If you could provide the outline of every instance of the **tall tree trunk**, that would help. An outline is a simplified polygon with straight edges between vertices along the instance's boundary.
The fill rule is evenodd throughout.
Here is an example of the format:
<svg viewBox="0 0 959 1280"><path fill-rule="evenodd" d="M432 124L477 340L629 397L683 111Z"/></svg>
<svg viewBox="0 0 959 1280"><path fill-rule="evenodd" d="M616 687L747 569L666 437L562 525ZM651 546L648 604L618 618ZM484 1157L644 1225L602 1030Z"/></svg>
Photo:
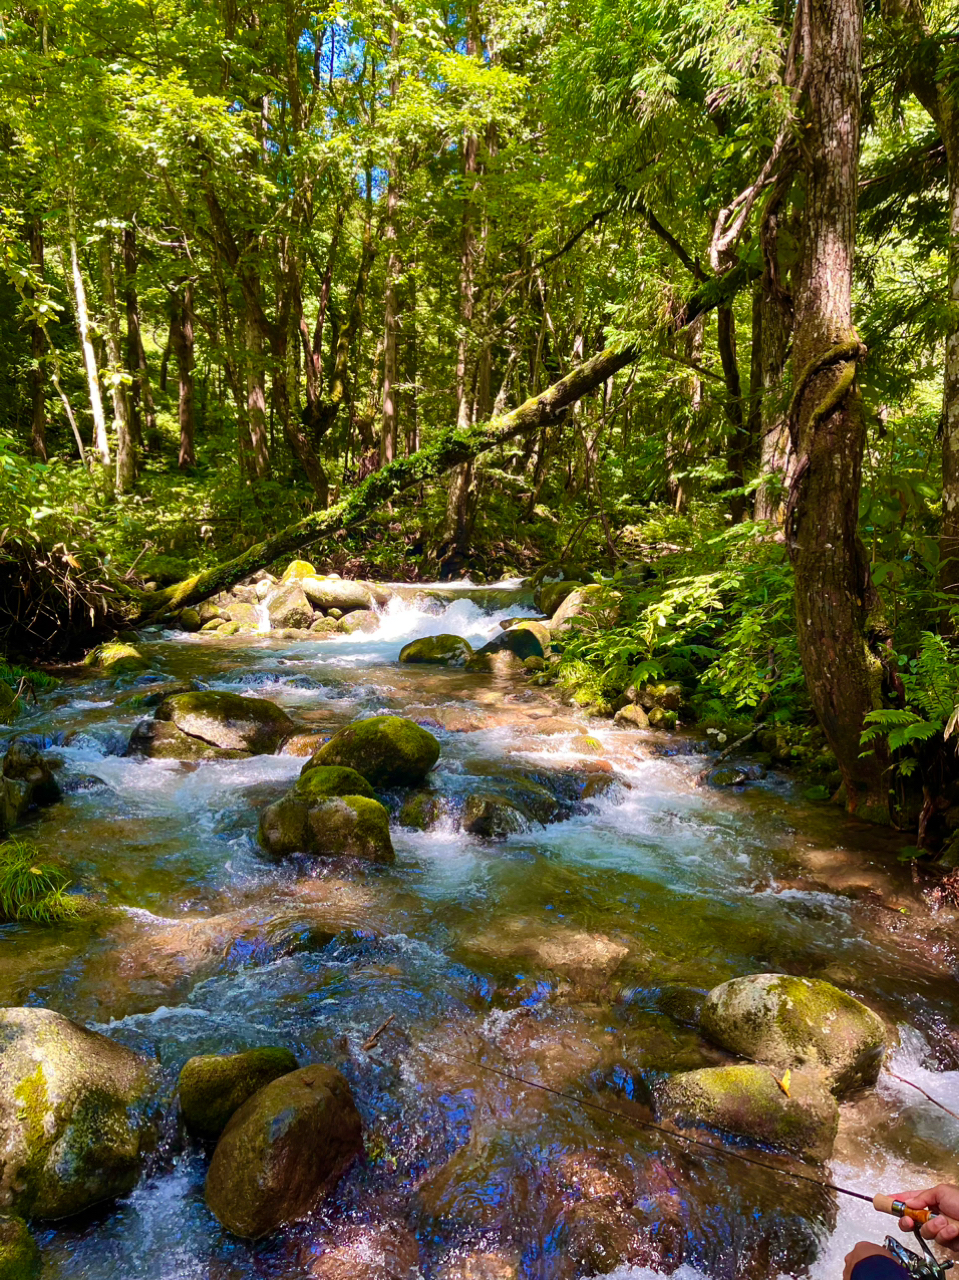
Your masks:
<svg viewBox="0 0 959 1280"><path fill-rule="evenodd" d="M136 448L143 448L145 439L148 446L157 433L156 415L142 335L139 302L136 284L138 258L135 229L126 227L123 235L124 293L126 320L126 366L131 378L129 397L130 407L130 429Z"/></svg>
<svg viewBox="0 0 959 1280"><path fill-rule="evenodd" d="M31 447L34 455L43 460L47 461L46 430L46 409L45 405L43 360L46 343L43 327L33 318L30 323L31 345L31 364L28 377L31 407ZM39 215L31 215L27 221L27 235L29 243L31 263L39 279L43 279L44 265L44 247L42 225Z"/></svg>
<svg viewBox="0 0 959 1280"><path fill-rule="evenodd" d="M748 450L748 439L743 404L742 385L737 361L735 318L732 306L720 306L717 311L718 346L726 389L725 409L730 428L727 456L727 463L733 487L740 491L745 483L745 463ZM745 496L737 491L730 500L731 516L734 523L741 523L745 510Z"/></svg>
<svg viewBox="0 0 959 1280"><path fill-rule="evenodd" d="M397 400L399 317L397 286L401 265L397 244L397 216L399 203L398 178L395 166L391 166L388 181L385 230L383 235L389 249L386 273L384 300L383 383L382 414L380 437L380 466L393 461L397 454L398 414Z"/></svg>
<svg viewBox="0 0 959 1280"><path fill-rule="evenodd" d="M94 427L94 448L100 462L105 466L109 466L111 458L106 422L101 395L97 362L87 303L86 290L79 263L75 210L72 197L68 201L68 227L71 274L77 318L78 330L87 380L91 411Z"/></svg>
<svg viewBox="0 0 959 1280"><path fill-rule="evenodd" d="M178 407L179 439L178 466L182 469L196 466L195 441L195 395L194 378L195 364L192 298L192 283L187 281L182 284L182 292L173 298L170 332L170 344L176 360L178 375Z"/></svg>
<svg viewBox="0 0 959 1280"><path fill-rule="evenodd" d="M264 479L269 476L271 468L267 427L265 384L265 372L263 363L262 342L258 328L250 319L245 325L247 354L246 367L246 383L247 407L253 469L257 478Z"/></svg>
<svg viewBox="0 0 959 1280"><path fill-rule="evenodd" d="M106 329L105 338L110 369L111 394L114 413L114 428L116 435L116 489L123 494L133 489L136 473L136 454L132 435L130 405L120 346L120 328L111 238L104 238L100 245L100 256L106 314Z"/></svg>
<svg viewBox="0 0 959 1280"><path fill-rule="evenodd" d="M791 330L791 320L782 301L775 293L768 275L763 278L761 303L762 313L760 447L759 470L761 476L771 477L760 485L756 495L754 515L756 519L781 523L784 511L783 493L788 491L794 469L795 458L784 396L784 374Z"/></svg>
<svg viewBox="0 0 959 1280"><path fill-rule="evenodd" d="M879 749L861 756L860 737L866 713L881 707L883 667L873 647L879 630L878 605L857 526L866 420L856 371L865 351L851 321L851 291L856 221L863 10L861 0L801 0L796 20L800 25L806 93L801 120L805 192L802 237L796 284L791 425L798 461L787 510L786 537L795 575L798 644L811 700L843 775L849 812L874 820L889 820L888 760Z"/></svg>

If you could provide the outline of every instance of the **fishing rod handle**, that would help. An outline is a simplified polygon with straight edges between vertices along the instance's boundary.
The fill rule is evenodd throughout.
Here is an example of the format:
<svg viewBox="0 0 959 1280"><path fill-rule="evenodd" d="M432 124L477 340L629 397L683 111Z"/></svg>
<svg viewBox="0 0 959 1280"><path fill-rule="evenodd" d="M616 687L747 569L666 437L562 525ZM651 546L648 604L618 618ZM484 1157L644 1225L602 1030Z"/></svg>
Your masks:
<svg viewBox="0 0 959 1280"><path fill-rule="evenodd" d="M928 1209L922 1208L911 1209L904 1202L887 1195L877 1194L873 1199L873 1206L877 1211L898 1217L909 1216L918 1225L923 1225L931 1219L938 1216L946 1217ZM948 1217L946 1221L953 1222Z"/></svg>

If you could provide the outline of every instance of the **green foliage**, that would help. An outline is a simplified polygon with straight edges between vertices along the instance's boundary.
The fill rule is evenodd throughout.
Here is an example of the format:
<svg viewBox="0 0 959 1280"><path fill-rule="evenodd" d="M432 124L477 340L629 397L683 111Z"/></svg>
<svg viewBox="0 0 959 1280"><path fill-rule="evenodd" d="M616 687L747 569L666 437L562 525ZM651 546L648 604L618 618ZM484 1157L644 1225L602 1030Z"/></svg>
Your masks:
<svg viewBox="0 0 959 1280"><path fill-rule="evenodd" d="M901 776L908 776L916 771L919 762L910 749L935 738L942 746L955 736L959 720L959 652L941 635L927 631L921 634L918 652L912 657L901 655L898 660L900 675L905 693L905 705L900 708L880 709L867 714L860 742L865 748L878 739L885 739L891 751L898 753L897 768Z"/></svg>
<svg viewBox="0 0 959 1280"><path fill-rule="evenodd" d="M51 925L73 921L79 917L78 909L66 893L70 883L60 868L44 861L38 848L29 842L11 838L0 844L0 919Z"/></svg>

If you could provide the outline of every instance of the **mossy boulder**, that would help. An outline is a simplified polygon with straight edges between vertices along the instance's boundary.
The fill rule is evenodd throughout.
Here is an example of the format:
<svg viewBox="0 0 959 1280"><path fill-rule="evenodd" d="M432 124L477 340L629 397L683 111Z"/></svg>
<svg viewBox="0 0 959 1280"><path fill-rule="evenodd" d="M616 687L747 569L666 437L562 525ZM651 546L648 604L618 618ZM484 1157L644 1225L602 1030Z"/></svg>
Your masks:
<svg viewBox="0 0 959 1280"><path fill-rule="evenodd" d="M108 676L113 677L122 675L137 674L149 668L149 663L131 643L116 641L102 644L93 649L87 656L85 660L86 665L95 666Z"/></svg>
<svg viewBox="0 0 959 1280"><path fill-rule="evenodd" d="M468 797L464 807L462 822L463 829L472 834L491 839L499 839L529 831L531 826L529 816L506 795L494 792L478 792Z"/></svg>
<svg viewBox="0 0 959 1280"><path fill-rule="evenodd" d="M250 755L273 754L294 731L294 723L282 709L265 699L252 698L224 691L202 691L176 695L166 698L155 711L153 721L142 721L134 731L127 754L164 758L200 759L213 758L242 758Z"/></svg>
<svg viewBox="0 0 959 1280"><path fill-rule="evenodd" d="M874 1084L879 1074L886 1042L885 1028L879 1016L859 1001L825 981L778 974L757 974L731 980L711 990L704 1003L701 1023L703 1035L729 1051L780 1070L800 1068L820 1075L832 1091L840 1096L859 1086Z"/></svg>
<svg viewBox="0 0 959 1280"><path fill-rule="evenodd" d="M830 1157L838 1130L839 1112L835 1098L817 1075L805 1072L793 1072L785 1090L768 1065L734 1064L677 1074L664 1083L659 1098L658 1115L677 1123L702 1126L778 1149L809 1161L824 1162Z"/></svg>
<svg viewBox="0 0 959 1280"><path fill-rule="evenodd" d="M410 642L401 649L399 656L399 663L420 664L432 664L456 667L463 666L473 654L472 646L464 639L454 634L445 633L434 636L420 638Z"/></svg>
<svg viewBox="0 0 959 1280"><path fill-rule="evenodd" d="M187 607L182 610L178 616L178 624L181 629L186 632L196 632L200 630L202 623L198 610L191 607Z"/></svg>
<svg viewBox="0 0 959 1280"><path fill-rule="evenodd" d="M637 703L648 711L658 707L668 711L673 711L677 712L681 709L683 701L683 691L681 686L677 684L660 683L647 685L637 693Z"/></svg>
<svg viewBox="0 0 959 1280"><path fill-rule="evenodd" d="M267 807L261 816L259 831L260 844L274 857L303 853L324 857L350 857L383 864L395 861L387 811L377 800L358 795L340 796L316 800L307 800L299 797L294 790L279 801Z"/></svg>
<svg viewBox="0 0 959 1280"><path fill-rule="evenodd" d="M434 736L412 720L392 715L384 715L356 721L337 732L304 766L303 774L319 766L337 765L356 769L373 787L414 786L422 782L440 757L440 744Z"/></svg>
<svg viewBox="0 0 959 1280"><path fill-rule="evenodd" d="M533 589L536 607L546 614L552 614L565 597L580 586L594 582L594 576L584 565L571 561L552 561L540 567L528 581L527 586Z"/></svg>
<svg viewBox="0 0 959 1280"><path fill-rule="evenodd" d="M373 595L363 583L335 578L308 577L301 580L302 588L312 606L325 612L331 609L338 609L343 614L358 610L370 610L373 603Z"/></svg>
<svg viewBox="0 0 959 1280"><path fill-rule="evenodd" d="M440 794L422 789L407 797L401 807L398 817L400 825L415 830L426 831L437 825L448 814L448 804Z"/></svg>
<svg viewBox="0 0 959 1280"><path fill-rule="evenodd" d="M337 619L330 617L323 617L315 618L309 629L310 634L320 636L325 635L340 634Z"/></svg>
<svg viewBox="0 0 959 1280"><path fill-rule="evenodd" d="M617 727L627 729L645 729L649 727L649 719L646 712L641 706L630 704L617 711L614 717L614 722Z"/></svg>
<svg viewBox="0 0 959 1280"><path fill-rule="evenodd" d="M306 578L317 578L317 572L312 564L304 560L296 559L290 562L279 580L281 585L294 581L299 581Z"/></svg>
<svg viewBox="0 0 959 1280"><path fill-rule="evenodd" d="M379 629L380 623L380 615L373 609L358 609L345 614L337 624L339 633L350 634L359 631L367 634L371 634Z"/></svg>
<svg viewBox="0 0 959 1280"><path fill-rule="evenodd" d="M289 581L279 587L268 603L267 610L271 626L278 629L287 628L303 629L309 627L313 620L313 609L299 581Z"/></svg>
<svg viewBox="0 0 959 1280"><path fill-rule="evenodd" d="M257 608L254 604L240 602L231 606L230 613L231 622L236 625L239 631L250 633L258 633L260 626L260 618Z"/></svg>
<svg viewBox="0 0 959 1280"><path fill-rule="evenodd" d="M544 624L535 620L526 620L504 631L497 640L501 647L506 648L522 660L530 658L545 659L549 654L552 641L550 632Z"/></svg>
<svg viewBox="0 0 959 1280"><path fill-rule="evenodd" d="M544 615L551 618L570 595L585 585L581 580L545 583L537 591L534 598L537 608L541 609Z"/></svg>
<svg viewBox="0 0 959 1280"><path fill-rule="evenodd" d="M3 759L0 781L0 834L10 830L32 810L56 803L61 798L61 790L48 763L36 747L21 739L15 739L8 748Z"/></svg>
<svg viewBox="0 0 959 1280"><path fill-rule="evenodd" d="M361 1120L345 1077L329 1066L312 1065L284 1075L259 1090L235 1112L222 1135L210 1163L205 1189L207 1204L222 1225L236 1235L256 1240L309 1213L337 1180L351 1160L363 1150Z"/></svg>
<svg viewBox="0 0 959 1280"><path fill-rule="evenodd" d="M231 1055L203 1055L190 1058L181 1070L177 1088L184 1125L193 1136L205 1141L214 1141L219 1138L234 1113L255 1093L273 1080L297 1070L300 1064L289 1050L278 1047L262 1047Z"/></svg>
<svg viewBox="0 0 959 1280"><path fill-rule="evenodd" d="M357 796L376 800L375 792L369 782L353 768L338 766L316 766L301 774L293 788L293 794L298 798L309 802L336 797Z"/></svg>
<svg viewBox="0 0 959 1280"><path fill-rule="evenodd" d="M599 625L612 625L618 620L620 595L599 584L588 584L570 593L557 608L550 621L550 630L553 635L568 629L574 620L588 614L595 614Z"/></svg>
<svg viewBox="0 0 959 1280"><path fill-rule="evenodd" d="M202 626L210 622L224 617L225 615L219 606L208 600L200 603L197 608L197 612Z"/></svg>
<svg viewBox="0 0 959 1280"><path fill-rule="evenodd" d="M0 1008L0 1209L38 1219L56 1219L79 1213L99 1203L131 1192L137 1180L144 1158L157 1140L151 1102L157 1082L157 1067L126 1048L47 1009L39 1008Z"/></svg>
<svg viewBox="0 0 959 1280"><path fill-rule="evenodd" d="M649 727L661 730L672 731L678 726L678 713L659 706L653 706L648 713L648 721Z"/></svg>
<svg viewBox="0 0 959 1280"><path fill-rule="evenodd" d="M26 1224L22 1219L13 1217L0 1217L0 1280L34 1280L41 1272L41 1257L40 1252Z"/></svg>
<svg viewBox="0 0 959 1280"><path fill-rule="evenodd" d="M477 650L465 664L465 671L491 673L501 677L525 674L524 662L515 654L495 641L491 641Z"/></svg>

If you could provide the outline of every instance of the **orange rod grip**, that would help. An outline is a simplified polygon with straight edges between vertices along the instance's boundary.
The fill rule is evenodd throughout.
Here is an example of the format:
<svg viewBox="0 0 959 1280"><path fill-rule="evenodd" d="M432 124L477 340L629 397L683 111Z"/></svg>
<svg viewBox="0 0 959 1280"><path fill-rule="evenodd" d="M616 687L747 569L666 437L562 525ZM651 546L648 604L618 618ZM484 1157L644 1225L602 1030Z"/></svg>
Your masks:
<svg viewBox="0 0 959 1280"><path fill-rule="evenodd" d="M918 1225L924 1224L934 1217L939 1216L935 1212L922 1208L908 1209L892 1196L877 1194L873 1200L873 1206L877 1211L899 1217L906 1214Z"/></svg>

